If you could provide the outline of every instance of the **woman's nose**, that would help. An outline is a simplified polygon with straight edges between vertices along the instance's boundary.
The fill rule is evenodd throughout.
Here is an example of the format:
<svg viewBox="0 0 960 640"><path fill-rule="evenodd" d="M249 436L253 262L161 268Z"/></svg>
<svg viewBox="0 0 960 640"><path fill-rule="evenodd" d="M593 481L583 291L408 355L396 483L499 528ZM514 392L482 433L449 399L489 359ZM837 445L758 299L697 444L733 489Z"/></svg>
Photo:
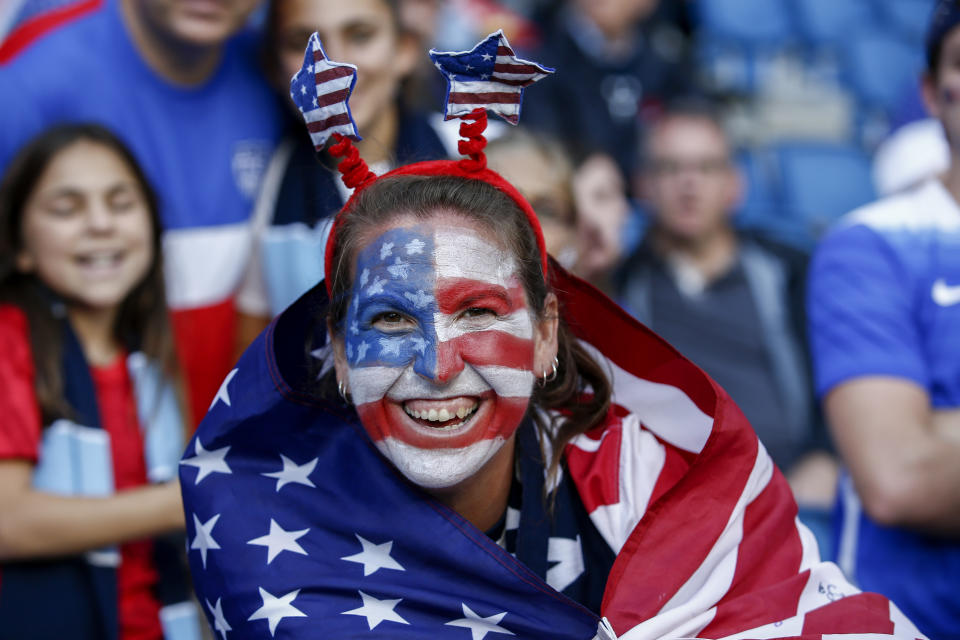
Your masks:
<svg viewBox="0 0 960 640"><path fill-rule="evenodd" d="M419 375L437 384L447 384L463 370L464 363L455 340L443 342L434 341L435 348L427 348L416 355L414 363L414 371Z"/></svg>

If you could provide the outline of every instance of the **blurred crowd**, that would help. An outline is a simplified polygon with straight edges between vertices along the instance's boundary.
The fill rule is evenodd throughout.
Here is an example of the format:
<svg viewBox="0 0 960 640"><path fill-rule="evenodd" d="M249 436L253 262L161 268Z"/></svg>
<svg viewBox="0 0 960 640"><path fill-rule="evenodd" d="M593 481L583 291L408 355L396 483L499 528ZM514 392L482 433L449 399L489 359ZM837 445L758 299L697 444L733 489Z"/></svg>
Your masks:
<svg viewBox="0 0 960 640"><path fill-rule="evenodd" d="M960 637L960 352L960 189L949 140L960 135L960 42L946 2L937 10L946 30L939 34L932 0L235 0L8 0L0 8L0 351L0 575L0 621L40 605L22 561L111 547L114 558L97 565L123 593L118 608L126 639L189 626L175 608L189 598L184 581L158 559L164 536L184 529L175 476L182 441L222 393L235 359L280 311L321 280L328 223L350 195L327 152L317 152L287 92L311 33L318 32L328 57L359 69L349 106L360 133L359 152L376 173L417 160L457 156L457 126L440 115L447 84L425 54L429 48L460 52L501 27L520 57L554 68L557 73L525 90L519 127L490 124L487 161L525 195L541 220L549 252L562 266L598 287L696 363L730 393L793 488L801 518L856 585L888 595L931 638ZM52 562L50 579L68 592L80 577ZM70 506L62 496L108 495L116 503ZM96 588L71 610L96 609ZM194 548L203 541L199 523L186 523ZM104 442L90 435L90 427L111 433ZM153 596L157 580L170 586Z"/></svg>

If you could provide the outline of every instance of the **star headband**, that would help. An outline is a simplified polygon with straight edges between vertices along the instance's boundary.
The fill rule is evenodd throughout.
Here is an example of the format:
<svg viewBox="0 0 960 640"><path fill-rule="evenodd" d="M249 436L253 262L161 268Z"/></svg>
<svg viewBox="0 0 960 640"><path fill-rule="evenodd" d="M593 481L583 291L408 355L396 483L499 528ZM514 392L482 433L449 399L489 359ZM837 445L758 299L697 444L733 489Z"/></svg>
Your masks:
<svg viewBox="0 0 960 640"><path fill-rule="evenodd" d="M540 252L543 274L547 276L547 253L539 221L527 200L503 177L487 168L484 152L488 109L515 126L519 120L523 89L555 71L535 63L517 58L502 31L497 30L467 52L429 52L431 59L447 80L445 119L461 118L458 151L466 157L459 160L441 160L415 163L397 168L381 177L405 175L428 176L453 176L484 181L505 193L521 208L534 232ZM360 156L352 141L361 139L347 102L356 82L356 66L331 61L326 55L316 32L310 38L305 54L303 66L291 80L291 97L303 115L313 143L318 152L327 149L330 154L342 159L338 165L344 184L355 192L334 219L325 250L325 274L332 274L333 251L338 223L349 211L355 195L378 178ZM325 283L330 294L332 283L328 276Z"/></svg>

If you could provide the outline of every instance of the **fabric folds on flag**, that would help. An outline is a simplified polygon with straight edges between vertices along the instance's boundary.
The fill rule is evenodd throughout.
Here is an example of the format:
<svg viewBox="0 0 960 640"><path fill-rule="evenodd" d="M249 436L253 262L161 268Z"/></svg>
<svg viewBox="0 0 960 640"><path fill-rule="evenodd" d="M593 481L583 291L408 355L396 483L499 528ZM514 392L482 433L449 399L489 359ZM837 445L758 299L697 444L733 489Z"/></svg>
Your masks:
<svg viewBox="0 0 960 640"><path fill-rule="evenodd" d="M443 52L432 50L428 53L449 84L445 104L445 118L449 120L470 113L478 108L489 109L514 126L519 122L523 88L552 74L555 70L517 57L502 31L498 30L490 35L468 52Z"/></svg>
<svg viewBox="0 0 960 640"><path fill-rule="evenodd" d="M322 282L281 314L248 350L225 382L181 463L190 561L198 596L218 637L235 639L271 637L436 638L495 640L502 637L580 639L605 638L598 616L564 596L480 531L404 479L378 454L352 409L337 400L322 400L315 392L317 374L329 360L328 348L305 352L308 335L321 331L326 295ZM734 403L709 377L597 291L552 265L553 283L561 298L562 312L581 342L608 368L614 383L614 407L606 423L576 438L567 448L564 472L574 484L593 524L617 556L608 578L601 611L620 639L689 638L860 638L923 638L891 603L879 595L858 593L831 563L820 563L813 536L799 523L789 488Z"/></svg>

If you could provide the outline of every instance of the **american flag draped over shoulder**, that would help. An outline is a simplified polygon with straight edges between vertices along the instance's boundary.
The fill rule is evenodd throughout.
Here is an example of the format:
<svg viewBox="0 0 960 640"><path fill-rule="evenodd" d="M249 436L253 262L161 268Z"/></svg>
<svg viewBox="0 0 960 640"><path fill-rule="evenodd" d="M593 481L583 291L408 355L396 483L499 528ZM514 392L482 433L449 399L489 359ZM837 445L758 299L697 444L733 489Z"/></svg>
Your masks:
<svg viewBox="0 0 960 640"><path fill-rule="evenodd" d="M327 140L335 133L361 140L347 102L356 82L356 66L348 64L330 61L325 54L318 36L315 32L310 38L305 53L303 66L291 79L290 95L304 118L313 143L318 151L324 148Z"/></svg>
<svg viewBox="0 0 960 640"><path fill-rule="evenodd" d="M442 52L431 50L429 55L448 82L445 112L446 120L468 114L478 108L485 108L499 115L514 126L519 122L523 88L551 74L555 71L531 61L518 59L502 32L497 30L468 52Z"/></svg>
<svg viewBox="0 0 960 640"><path fill-rule="evenodd" d="M317 329L316 311L326 303L322 283L283 313L247 352L224 384L181 464L191 565L198 596L220 638L309 637L495 639L499 637L605 639L596 616L564 597L471 525L406 482L376 452L351 409L335 401L320 401L309 391L317 373L305 362L304 337ZM607 423L577 438L567 449L567 474L577 487L593 524L618 556L607 581L602 610L621 639L685 638L804 638L922 638L893 605L879 595L858 593L832 564L820 563L812 536L798 521L789 489L735 405L706 375L596 291L554 266L554 287L561 293L563 313L580 339L612 371L616 405Z"/></svg>

